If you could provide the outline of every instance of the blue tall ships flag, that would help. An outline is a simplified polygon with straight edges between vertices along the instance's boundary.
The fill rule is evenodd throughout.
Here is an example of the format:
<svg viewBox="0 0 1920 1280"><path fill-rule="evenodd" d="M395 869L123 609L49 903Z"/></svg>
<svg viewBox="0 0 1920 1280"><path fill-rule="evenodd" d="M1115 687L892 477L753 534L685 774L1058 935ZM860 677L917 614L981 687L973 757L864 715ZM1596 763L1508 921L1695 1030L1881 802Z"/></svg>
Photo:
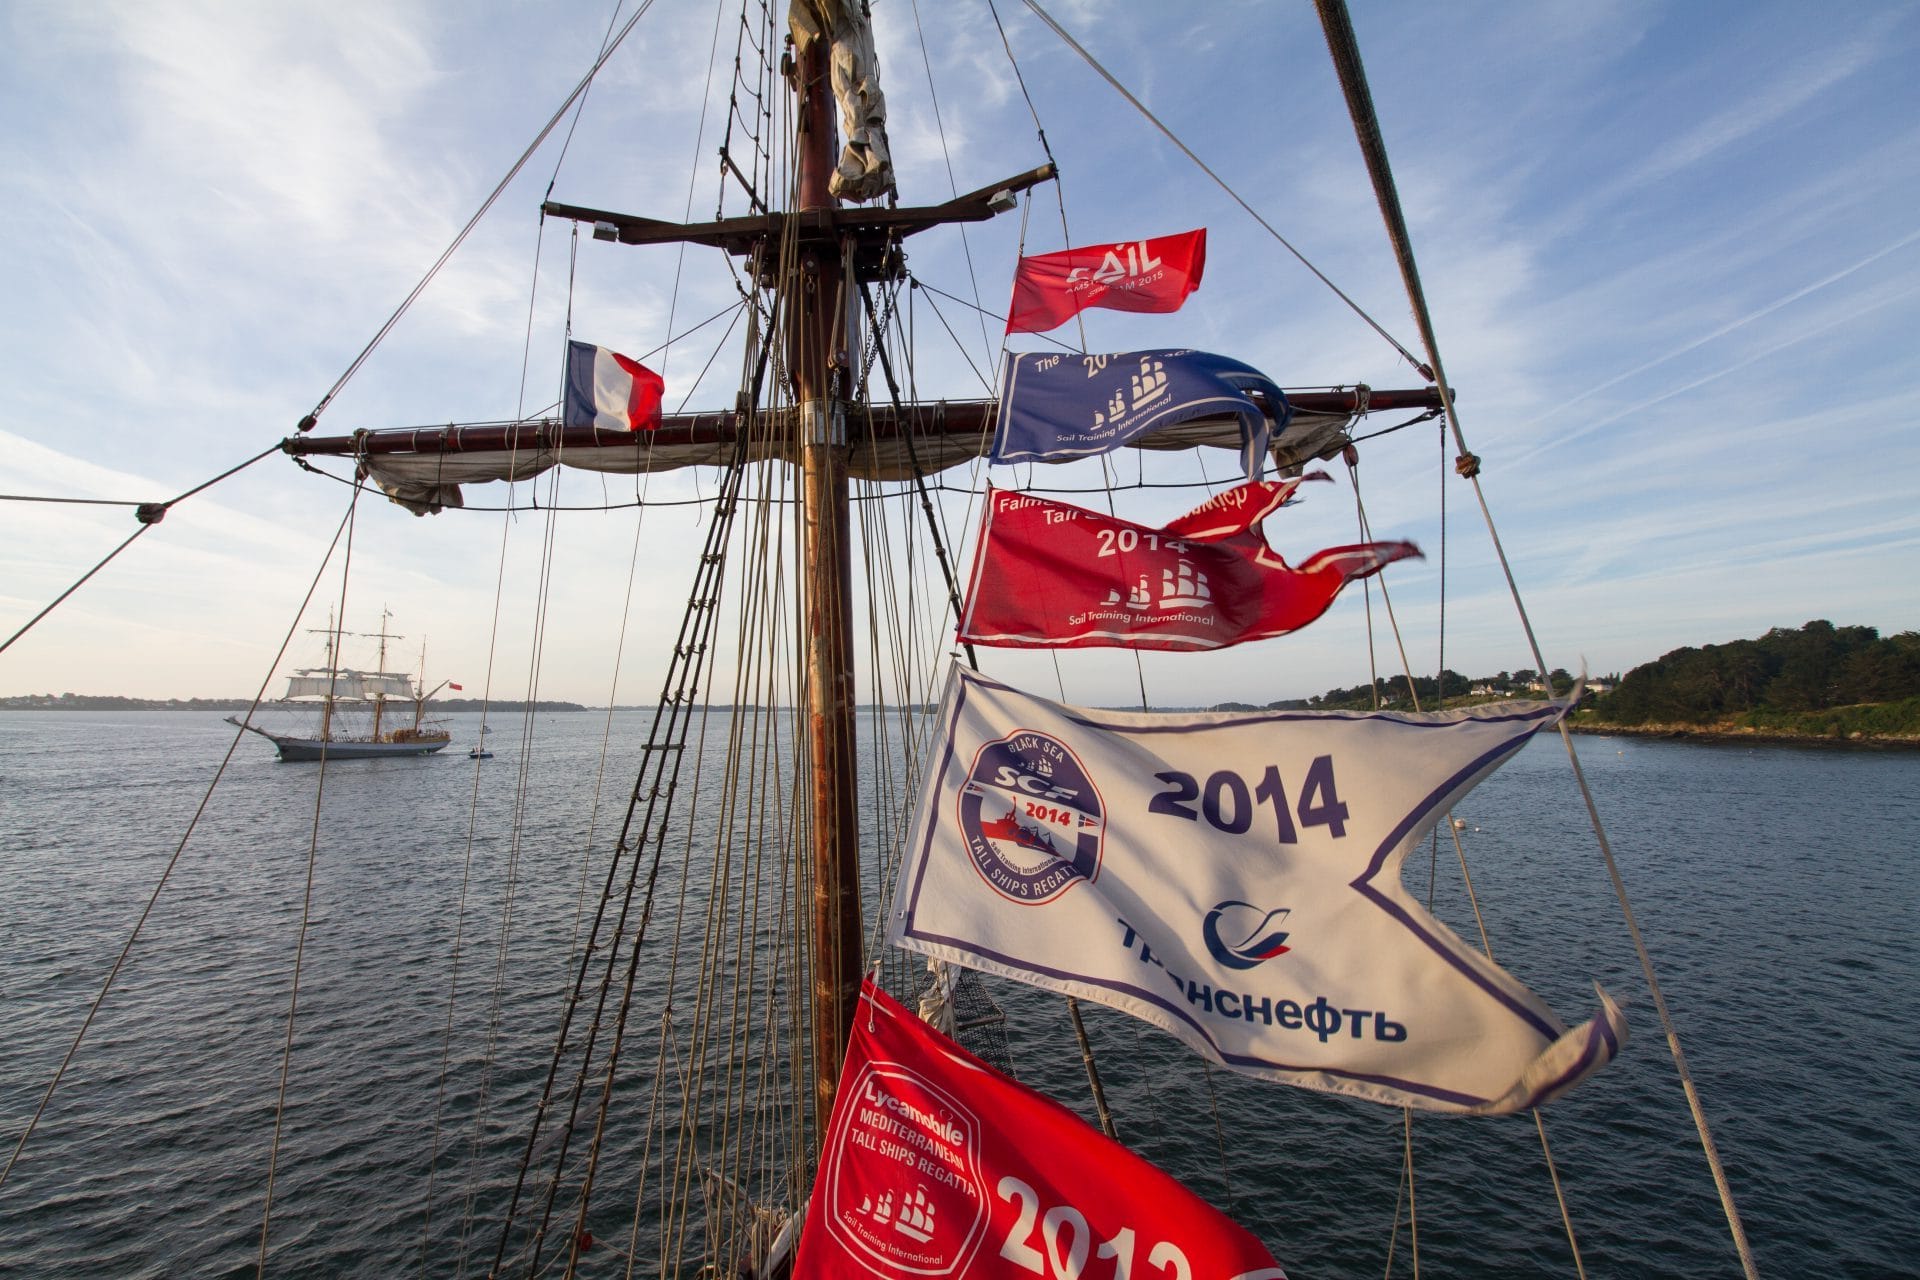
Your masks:
<svg viewBox="0 0 1920 1280"><path fill-rule="evenodd" d="M1260 476L1271 432L1284 428L1292 413L1280 388L1261 372L1232 358L1193 350L1153 350L1097 355L1008 353L1000 386L1000 412L990 460L994 462L1064 461L1106 453L1154 430L1204 417L1235 416L1241 425L1243 467L1249 479ZM1249 393L1262 392L1275 415L1272 423Z"/></svg>

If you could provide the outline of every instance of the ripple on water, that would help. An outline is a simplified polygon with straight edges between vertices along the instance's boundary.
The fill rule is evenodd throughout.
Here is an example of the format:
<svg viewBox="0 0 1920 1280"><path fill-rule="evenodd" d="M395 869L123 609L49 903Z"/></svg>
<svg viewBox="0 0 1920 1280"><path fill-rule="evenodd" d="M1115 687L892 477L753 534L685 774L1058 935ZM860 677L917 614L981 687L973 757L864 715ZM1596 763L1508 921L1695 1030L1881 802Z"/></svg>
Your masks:
<svg viewBox="0 0 1920 1280"><path fill-rule="evenodd" d="M1580 738L1579 747L1725 1157L1763 1274L1891 1275L1912 1272L1911 1223L1920 1220L1920 1038L1914 823L1920 812L1920 757ZM525 831L509 839L512 767L486 775L468 842L473 765L461 758L371 762L329 770L271 1234L271 1272L297 1276L457 1270L470 1172L483 1217L504 1199L550 1049L581 888L578 859L604 719L591 715L542 719ZM5 1191L2 1270L84 1277L252 1274L307 867L316 770L242 753L230 769L117 987ZM1589 1016L1595 979L1626 1004L1635 1037L1620 1061L1545 1113L1589 1276L1732 1274L1735 1268L1706 1165L1558 741L1534 743L1462 803L1462 837L1497 956L1571 1021ZM0 1134L21 1131L233 732L212 715L0 715ZM1297 1276L1384 1273L1404 1153L1400 1113L1200 1070L1185 1049L1131 1019L1089 1007L1086 1018L1124 1140L1256 1229ZM1413 1123L1421 1266L1433 1274L1568 1274L1568 1248L1533 1124L1523 1116L1480 1121L1418 1116ZM997 981L1022 1078L1086 1112L1084 1073L1055 998ZM1449 840L1408 860L1407 878L1463 936L1477 937ZM497 1022L489 1003L508 865L520 870ZM623 796L644 716L627 716L607 794ZM446 1038L455 930L464 936L460 1000ZM469 1271L481 1272L494 1243L483 1225L468 1238ZM1406 1230L1395 1243L1395 1274L1409 1274ZM438 1190L430 1225L422 1214L429 1171Z"/></svg>

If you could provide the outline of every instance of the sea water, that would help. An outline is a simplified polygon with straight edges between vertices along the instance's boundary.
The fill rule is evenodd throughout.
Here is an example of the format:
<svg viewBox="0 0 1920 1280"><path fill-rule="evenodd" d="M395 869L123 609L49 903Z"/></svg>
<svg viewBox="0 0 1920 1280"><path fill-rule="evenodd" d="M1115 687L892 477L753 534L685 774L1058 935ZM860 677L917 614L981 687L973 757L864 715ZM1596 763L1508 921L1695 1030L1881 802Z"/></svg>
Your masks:
<svg viewBox="0 0 1920 1280"><path fill-rule="evenodd" d="M578 851L609 844L637 770L650 713L496 715L490 762L467 760L478 718L454 716L455 746L437 757L328 765L279 764L260 740L243 740L181 849L234 731L210 713L0 713L0 1144L10 1156L165 868L179 854L165 888L0 1195L0 1272L112 1277L251 1274L266 1238L269 1275L485 1274L498 1233L488 1220L509 1186L597 884L585 884ZM1578 748L1763 1275L1897 1276L1920 1273L1920 998L1915 869L1920 843L1920 754L1579 738ZM1738 1264L1674 1065L1559 739L1537 741L1468 796L1455 813L1495 957L1573 1023L1591 1015L1596 981L1624 1004L1634 1037L1620 1059L1543 1114L1589 1276L1738 1275ZM1089 1033L1122 1139L1257 1232L1295 1277L1383 1275L1412 1275L1401 1112L1202 1070L1188 1051L1134 1020L1088 1006ZM1417 1117L1412 1121L1412 1192L1422 1273L1488 1276L1575 1272L1532 1119ZM1086 1077L1054 997L995 980L1022 1079L1088 1113ZM1463 936L1478 938L1450 838L1409 858L1405 878ZM295 1006L292 961L303 913L308 924ZM624 1264L603 1250L583 1272L617 1274Z"/></svg>

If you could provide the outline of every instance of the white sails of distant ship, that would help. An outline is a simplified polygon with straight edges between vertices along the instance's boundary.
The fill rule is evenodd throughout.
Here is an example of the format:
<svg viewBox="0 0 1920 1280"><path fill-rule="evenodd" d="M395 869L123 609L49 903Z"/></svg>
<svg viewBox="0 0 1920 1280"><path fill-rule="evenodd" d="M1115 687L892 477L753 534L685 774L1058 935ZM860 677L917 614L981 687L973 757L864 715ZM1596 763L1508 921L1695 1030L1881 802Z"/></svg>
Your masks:
<svg viewBox="0 0 1920 1280"><path fill-rule="evenodd" d="M383 611L376 668L365 670L335 665L342 633L329 624L325 632L327 657L323 666L300 669L288 677L282 708L300 710L312 723L303 731L278 732L229 716L228 721L273 742L281 760L290 762L428 755L444 749L452 740L449 732L425 720L426 703L445 683L424 691L411 674L384 671L388 641L405 638L387 633L389 614Z"/></svg>

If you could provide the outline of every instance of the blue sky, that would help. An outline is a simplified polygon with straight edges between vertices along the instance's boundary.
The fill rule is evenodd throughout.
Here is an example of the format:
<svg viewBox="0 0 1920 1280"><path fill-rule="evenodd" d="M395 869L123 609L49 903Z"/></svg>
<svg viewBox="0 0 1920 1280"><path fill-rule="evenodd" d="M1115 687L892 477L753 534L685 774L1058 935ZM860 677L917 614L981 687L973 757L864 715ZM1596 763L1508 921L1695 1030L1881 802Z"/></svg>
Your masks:
<svg viewBox="0 0 1920 1280"><path fill-rule="evenodd" d="M1920 295L1920 11L1903 4L1362 4L1353 15L1469 444L1549 665L1618 670L1682 645L1723 641L1820 617L1895 631L1920 627L1915 362ZM610 18L606 5L22 3L0 16L0 493L143 500L168 498L267 448L315 406L589 66ZM576 337L639 354L730 305L734 286L717 254L580 243L569 289L569 228L536 217L549 180L557 200L665 217L710 217L737 13L659 0L590 93L563 161L552 140L325 414L321 431L505 418L552 402L569 310ZM1195 346L1247 360L1286 385L1418 382L1394 353L1013 0L998 11L1064 178L992 225L914 239L909 265L931 287L1002 310L1015 255L1074 244L1209 228L1207 282L1176 317L1087 313L1092 349ZM1310 5L1146 5L1077 0L1053 14L1291 241L1407 345L1417 338ZM347 488L274 457L182 505L0 659L0 691L240 696L262 682L347 504ZM483 685L499 597L494 692L517 697L529 684L544 515L470 511L421 519L376 499L359 510L347 614L359 630L387 603L409 651L426 636L429 676ZM698 508L574 512L557 523L539 692L585 702L650 701L684 594ZM931 203L1045 160L985 3L874 4L903 202ZM1387 576L1415 668L1434 667L1444 586L1446 664L1473 675L1533 665L1469 487L1453 478L1436 430L1424 425L1367 446L1360 477L1375 535L1417 540L1429 556ZM1212 656L1148 655L1141 668L1156 704L1302 696L1366 678L1366 609L1357 588L1309 631ZM134 529L125 509L0 502L0 633L9 634ZM963 306L915 299L920 394L973 397L999 343ZM986 654L989 673L1080 702L1138 698L1132 654ZM1268 539L1289 558L1357 538L1348 476L1269 521ZM739 375L703 331L659 357L671 404L727 405ZM1121 515L1156 523L1203 499L1200 490L1120 492ZM650 499L712 494L711 475L656 476ZM619 487L573 473L561 501L595 506ZM1152 479L1199 479L1202 462L1156 458ZM1031 483L1095 484L1085 465ZM956 532L969 506L945 499Z"/></svg>

